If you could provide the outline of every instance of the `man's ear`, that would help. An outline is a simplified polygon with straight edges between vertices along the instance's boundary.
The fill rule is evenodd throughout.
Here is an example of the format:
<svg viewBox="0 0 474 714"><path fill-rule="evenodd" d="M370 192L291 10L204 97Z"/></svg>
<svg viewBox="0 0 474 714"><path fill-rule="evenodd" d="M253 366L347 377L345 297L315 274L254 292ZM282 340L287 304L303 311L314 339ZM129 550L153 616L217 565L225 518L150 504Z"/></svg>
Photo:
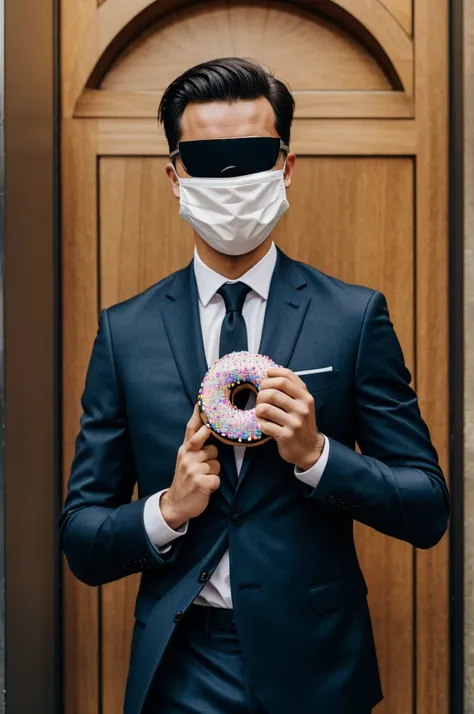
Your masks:
<svg viewBox="0 0 474 714"><path fill-rule="evenodd" d="M295 154L291 153L287 157L284 176L285 186L287 189L291 186L294 168L296 162L296 158Z"/></svg>
<svg viewBox="0 0 474 714"><path fill-rule="evenodd" d="M179 199L180 195L179 181L173 165L170 163L168 163L165 168L166 173L171 184L173 193L175 197Z"/></svg>

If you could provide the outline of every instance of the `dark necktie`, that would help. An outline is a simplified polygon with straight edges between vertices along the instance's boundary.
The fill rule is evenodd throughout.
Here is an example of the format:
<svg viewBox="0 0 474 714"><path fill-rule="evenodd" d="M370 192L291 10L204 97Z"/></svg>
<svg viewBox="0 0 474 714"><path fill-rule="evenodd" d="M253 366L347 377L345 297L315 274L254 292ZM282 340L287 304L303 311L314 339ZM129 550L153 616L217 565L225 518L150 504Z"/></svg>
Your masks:
<svg viewBox="0 0 474 714"><path fill-rule="evenodd" d="M219 358L234 351L246 351L248 348L247 331L245 321L242 314L242 310L247 294L251 291L250 287L241 282L224 284L217 292L223 297L226 309L226 313L221 327L219 351Z"/></svg>
<svg viewBox="0 0 474 714"><path fill-rule="evenodd" d="M241 282L235 283L226 283L217 291L224 299L226 310L226 314L222 323L220 336L219 357L222 357L234 351L246 351L248 348L248 344L246 324L242 312L245 299L251 288ZM239 409L244 409L248 399L248 394L245 390L235 395L234 403Z"/></svg>

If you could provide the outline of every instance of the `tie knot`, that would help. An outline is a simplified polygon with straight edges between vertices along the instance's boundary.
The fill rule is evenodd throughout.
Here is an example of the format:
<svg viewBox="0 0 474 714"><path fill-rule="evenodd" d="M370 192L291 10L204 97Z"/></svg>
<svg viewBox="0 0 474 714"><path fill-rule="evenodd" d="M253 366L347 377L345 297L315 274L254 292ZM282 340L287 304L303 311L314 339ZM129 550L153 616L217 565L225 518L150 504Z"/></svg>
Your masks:
<svg viewBox="0 0 474 714"><path fill-rule="evenodd" d="M236 283L225 283L217 292L223 297L227 313L232 312L237 312L241 313L247 295L252 289L241 281Z"/></svg>

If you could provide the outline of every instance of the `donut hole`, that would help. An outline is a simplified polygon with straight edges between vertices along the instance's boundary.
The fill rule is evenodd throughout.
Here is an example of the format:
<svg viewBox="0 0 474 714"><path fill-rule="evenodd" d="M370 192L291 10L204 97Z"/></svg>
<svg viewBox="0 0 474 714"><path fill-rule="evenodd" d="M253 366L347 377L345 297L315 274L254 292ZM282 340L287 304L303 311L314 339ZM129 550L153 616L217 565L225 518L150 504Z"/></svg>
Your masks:
<svg viewBox="0 0 474 714"><path fill-rule="evenodd" d="M250 383L242 383L231 389L230 394L230 401L232 405L242 410L248 410L254 408L255 404L255 399L258 392L254 385Z"/></svg>

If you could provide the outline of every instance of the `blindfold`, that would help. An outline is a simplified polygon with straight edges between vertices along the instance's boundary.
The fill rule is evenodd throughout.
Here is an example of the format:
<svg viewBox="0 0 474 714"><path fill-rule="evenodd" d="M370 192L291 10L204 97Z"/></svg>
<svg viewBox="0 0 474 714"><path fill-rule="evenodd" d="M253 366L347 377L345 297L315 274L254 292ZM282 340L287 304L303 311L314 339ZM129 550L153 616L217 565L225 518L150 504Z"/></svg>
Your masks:
<svg viewBox="0 0 474 714"><path fill-rule="evenodd" d="M281 139L270 137L246 137L242 138L224 139L179 142L178 148L169 155L174 165L178 155L186 171L191 177L208 178L216 178L235 177L257 173L273 169L277 163L281 152L288 153L289 147L285 145Z"/></svg>

